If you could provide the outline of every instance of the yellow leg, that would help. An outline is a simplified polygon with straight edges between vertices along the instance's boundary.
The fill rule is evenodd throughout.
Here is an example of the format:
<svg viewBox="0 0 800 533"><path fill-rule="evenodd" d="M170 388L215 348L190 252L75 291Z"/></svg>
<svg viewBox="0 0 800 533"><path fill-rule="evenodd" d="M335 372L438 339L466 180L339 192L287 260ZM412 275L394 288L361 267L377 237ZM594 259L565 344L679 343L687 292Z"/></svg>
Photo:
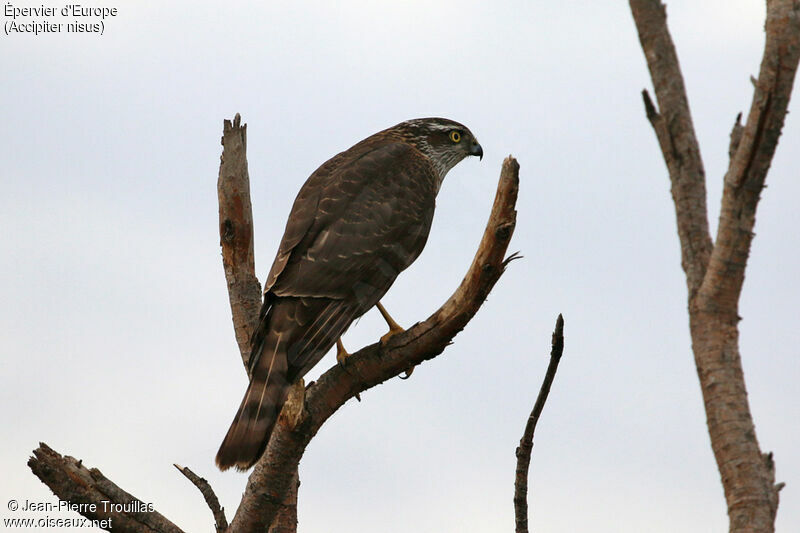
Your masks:
<svg viewBox="0 0 800 533"><path fill-rule="evenodd" d="M381 337L381 343L385 344L391 337L397 334L405 331L389 314L384 307L379 301L376 305L379 311L387 323L390 329L386 334Z"/></svg>
<svg viewBox="0 0 800 533"><path fill-rule="evenodd" d="M336 358L339 365L344 366L347 358L351 355L347 352L342 343L341 338L339 338L336 343L337 349L337 353ZM355 397L360 403L361 399L360 394L356 393Z"/></svg>
<svg viewBox="0 0 800 533"><path fill-rule="evenodd" d="M345 349L342 343L341 338L339 338L336 343L337 348L337 352L336 357L337 361L340 365L344 366L346 360L350 355Z"/></svg>
<svg viewBox="0 0 800 533"><path fill-rule="evenodd" d="M390 330L385 335L381 337L381 343L384 344L393 336L397 334L405 331L389 314L383 305L379 301L376 305L379 311L389 326ZM415 367L412 367L406 370L405 376L401 376L401 379L408 379L411 375Z"/></svg>

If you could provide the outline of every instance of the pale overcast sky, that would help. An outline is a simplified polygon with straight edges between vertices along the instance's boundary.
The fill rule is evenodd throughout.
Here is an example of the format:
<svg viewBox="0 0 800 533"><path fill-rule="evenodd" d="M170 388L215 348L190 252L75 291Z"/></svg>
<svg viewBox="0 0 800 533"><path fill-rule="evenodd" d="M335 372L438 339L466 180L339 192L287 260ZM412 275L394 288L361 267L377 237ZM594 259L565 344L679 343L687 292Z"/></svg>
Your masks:
<svg viewBox="0 0 800 533"><path fill-rule="evenodd" d="M257 269L262 280L271 264L294 196L306 177L327 158L379 130L411 117L444 116L465 123L481 141L486 156L459 164L444 182L428 247L383 300L396 319L407 326L430 315L460 283L482 235L503 158L511 152L521 163L518 224L509 250L521 252L475 318L441 357L420 366L409 381L394 379L344 406L320 431L301 462L300 530L306 532L512 532L514 452L546 367L554 321L560 311L566 319L566 350L536 436L530 479L531 526L542 532L707 532L727 530L726 506L710 445L689 340L685 284L666 169L642 105L640 90L651 85L627 2L367 1L328 2L97 2L119 11L104 23L104 34L0 35L0 63L4 126L0 131L0 243L0 400L5 420L0 455L0 518L24 516L7 510L7 500L56 501L25 465L39 441L84 461L188 531L213 531L213 519L198 491L171 466L183 463L210 481L231 519L247 480L244 474L218 471L212 461L247 384L233 335L218 244L216 186L223 120L239 112L248 126L248 151L255 220ZM761 450L775 452L778 480L786 482L778 514L778 531L800 531L800 329L798 323L800 252L800 125L797 90L761 200L740 311L741 351ZM754 0L668 1L669 24L679 52L708 179L710 223L715 232L730 129L737 113L749 109L763 44L764 2ZM344 336L351 351L376 341L386 330L378 314L371 311ZM336 362L330 354L308 376L313 379Z"/></svg>

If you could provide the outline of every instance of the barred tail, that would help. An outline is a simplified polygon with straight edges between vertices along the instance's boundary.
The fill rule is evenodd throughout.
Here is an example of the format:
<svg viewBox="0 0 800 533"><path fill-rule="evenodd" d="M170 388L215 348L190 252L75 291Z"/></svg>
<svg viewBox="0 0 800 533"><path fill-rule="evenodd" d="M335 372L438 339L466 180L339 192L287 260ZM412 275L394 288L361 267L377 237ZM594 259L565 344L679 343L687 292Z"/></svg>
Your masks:
<svg viewBox="0 0 800 533"><path fill-rule="evenodd" d="M223 471L231 467L245 471L256 463L265 449L280 411L288 395L291 383L301 377L322 358L359 313L360 308L341 301L324 298L277 298L268 296L262 309L260 322L251 341L253 348L251 354L251 382L234 420L216 456L216 464Z"/></svg>
<svg viewBox="0 0 800 533"><path fill-rule="evenodd" d="M216 455L216 464L223 471L233 466L240 470L246 470L256 463L264 451L281 408L286 400L290 387L287 377L287 357L279 338L273 350L261 354L261 358L271 357L268 361L260 361L237 413Z"/></svg>

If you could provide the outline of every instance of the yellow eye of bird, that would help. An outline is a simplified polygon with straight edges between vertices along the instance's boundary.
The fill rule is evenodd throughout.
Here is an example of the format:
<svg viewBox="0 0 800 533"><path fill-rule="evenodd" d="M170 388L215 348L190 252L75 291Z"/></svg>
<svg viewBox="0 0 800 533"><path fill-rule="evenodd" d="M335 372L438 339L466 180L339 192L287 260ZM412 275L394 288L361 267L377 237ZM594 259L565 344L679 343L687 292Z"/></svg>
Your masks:
<svg viewBox="0 0 800 533"><path fill-rule="evenodd" d="M455 131L451 131L449 136L451 140L455 143L456 143L460 142L461 138L461 134L457 131L453 130Z"/></svg>

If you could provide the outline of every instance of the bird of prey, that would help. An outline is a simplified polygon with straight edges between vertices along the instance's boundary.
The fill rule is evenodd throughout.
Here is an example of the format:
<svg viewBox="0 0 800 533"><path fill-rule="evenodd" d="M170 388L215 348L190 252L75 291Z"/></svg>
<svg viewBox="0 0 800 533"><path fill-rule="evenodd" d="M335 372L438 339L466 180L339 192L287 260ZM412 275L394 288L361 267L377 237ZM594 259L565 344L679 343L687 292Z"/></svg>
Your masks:
<svg viewBox="0 0 800 533"><path fill-rule="evenodd" d="M295 199L277 254L266 280L259 324L251 339L250 384L215 459L221 471L233 466L242 471L255 464L265 449L273 427L292 384L307 373L337 341L340 363L345 353L339 339L353 321L376 305L388 317L379 302L397 278L420 254L429 235L437 194L447 172L468 155L483 156L482 148L466 126L445 118L425 118L406 121L372 135L324 163L308 178ZM403 330L388 318L391 333Z"/></svg>

